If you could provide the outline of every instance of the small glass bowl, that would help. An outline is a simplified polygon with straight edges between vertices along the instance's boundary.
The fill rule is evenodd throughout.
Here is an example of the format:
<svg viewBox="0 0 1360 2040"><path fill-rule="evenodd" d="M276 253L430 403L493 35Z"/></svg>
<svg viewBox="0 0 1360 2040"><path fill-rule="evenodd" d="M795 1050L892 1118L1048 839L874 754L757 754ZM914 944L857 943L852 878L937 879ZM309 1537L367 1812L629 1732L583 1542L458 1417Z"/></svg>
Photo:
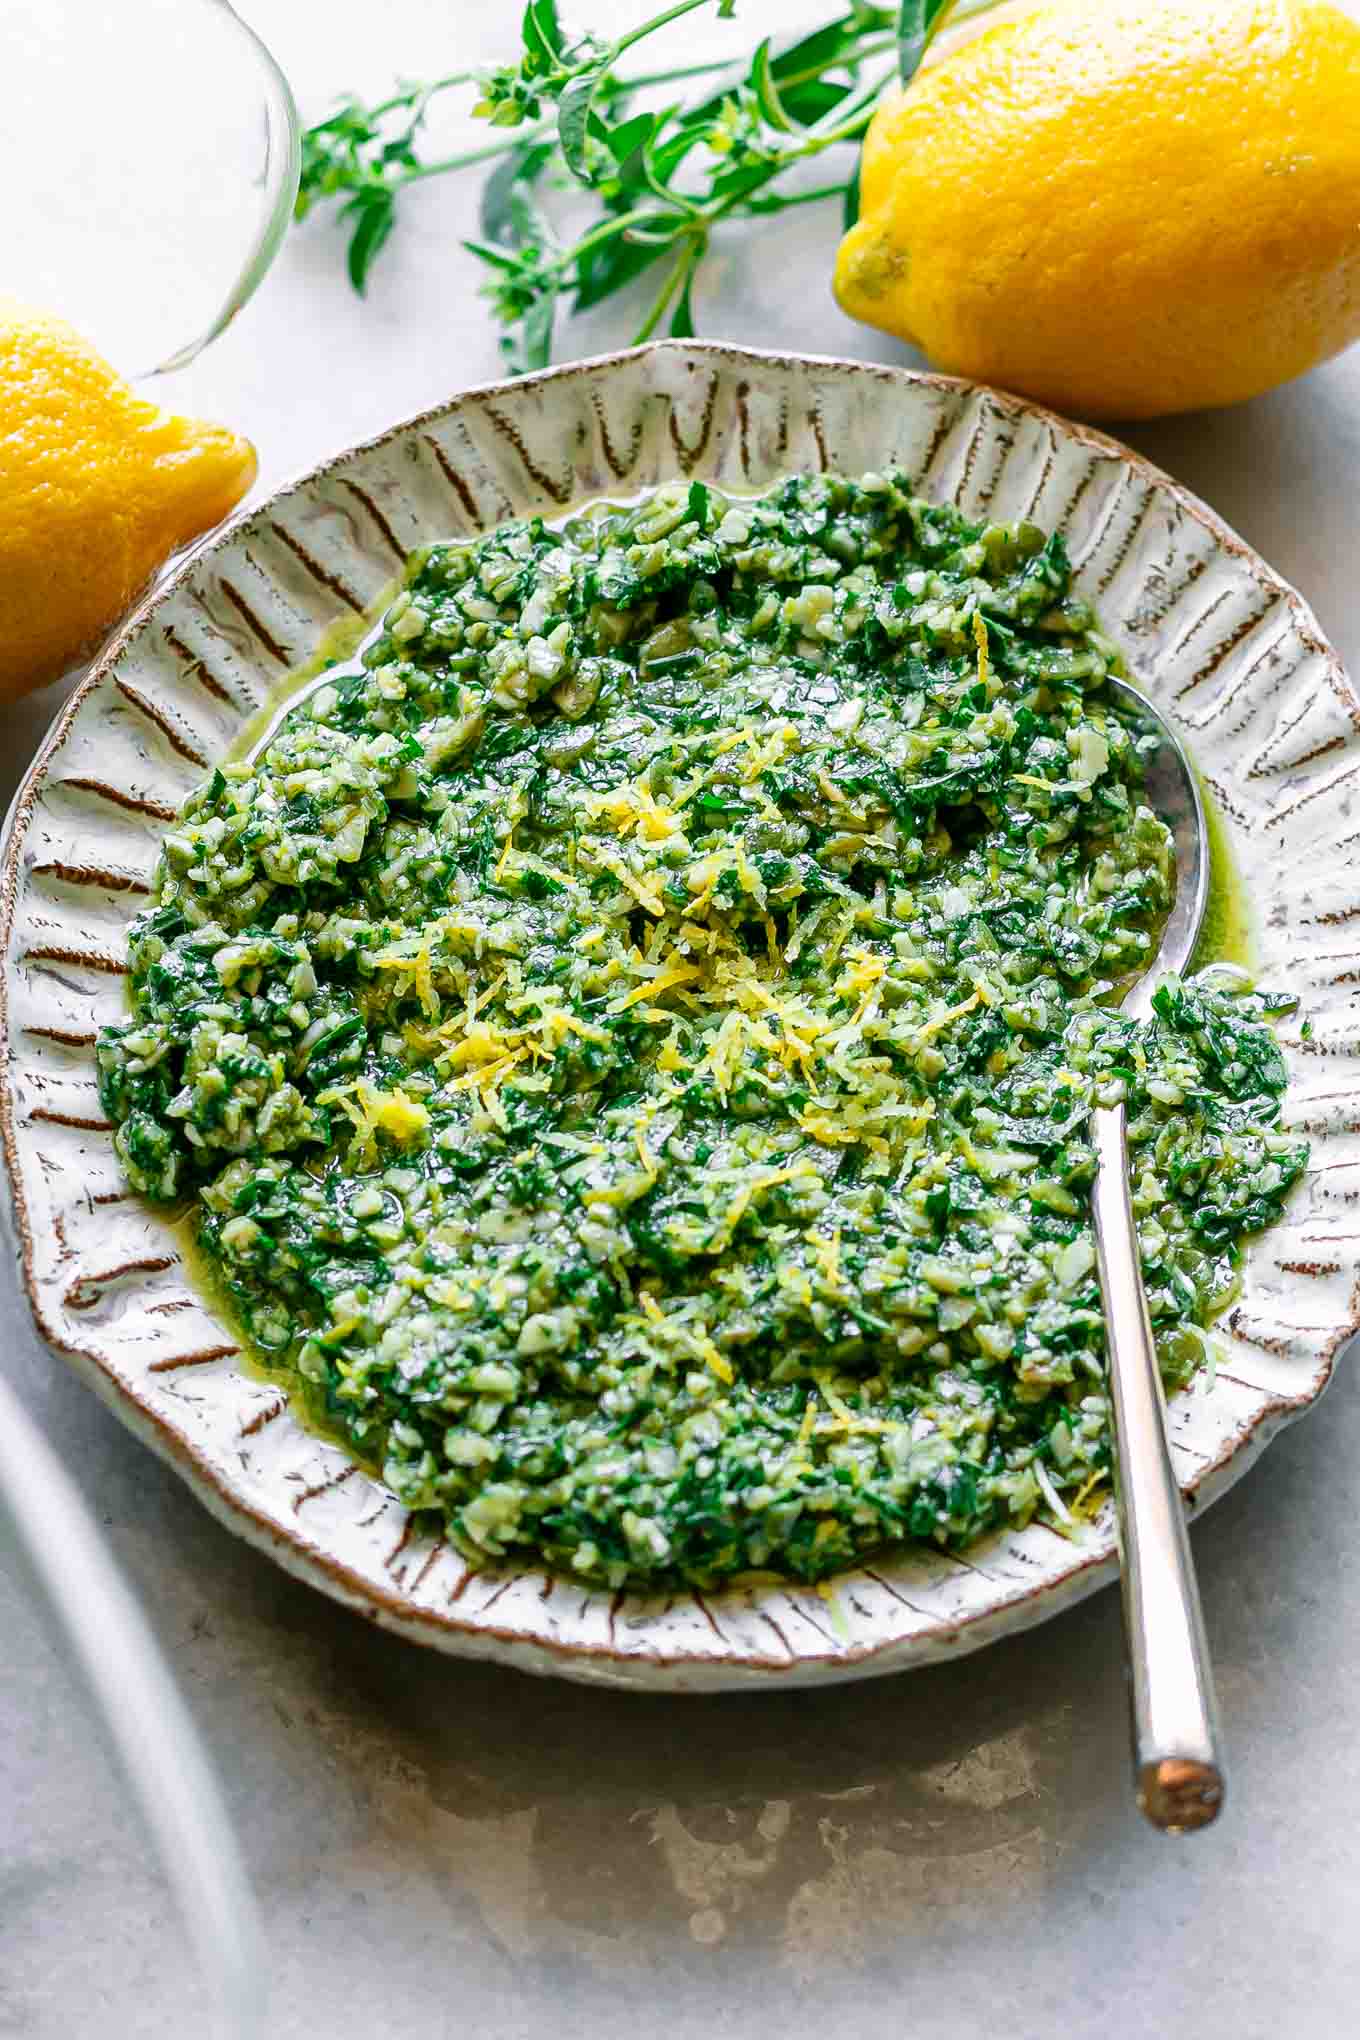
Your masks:
<svg viewBox="0 0 1360 2040"><path fill-rule="evenodd" d="M72 322L126 375L134 378L183 366L218 335L259 285L284 235L298 189L301 132L289 85L263 43L226 0L134 0L134 4L95 6L88 0L6 0L0 19L0 71L11 85L0 135L0 290Z"/></svg>

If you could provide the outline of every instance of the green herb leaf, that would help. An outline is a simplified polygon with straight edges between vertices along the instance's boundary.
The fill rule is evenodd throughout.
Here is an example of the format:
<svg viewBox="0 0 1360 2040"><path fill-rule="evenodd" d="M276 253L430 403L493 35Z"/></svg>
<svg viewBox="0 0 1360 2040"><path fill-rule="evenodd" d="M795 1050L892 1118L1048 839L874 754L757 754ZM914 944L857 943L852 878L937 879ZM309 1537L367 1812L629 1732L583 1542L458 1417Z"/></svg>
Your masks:
<svg viewBox="0 0 1360 2040"><path fill-rule="evenodd" d="M548 72L552 70L563 48L564 38L557 17L555 0L529 0L522 19L521 35L527 59L526 68L531 64L536 71Z"/></svg>
<svg viewBox="0 0 1360 2040"><path fill-rule="evenodd" d="M908 85L918 69L933 35L951 6L953 0L902 0L898 29L898 54L900 83Z"/></svg>
<svg viewBox="0 0 1360 2040"><path fill-rule="evenodd" d="M628 119L604 126L602 139L620 167L621 181L628 183L636 181L638 173L633 164L656 131L660 116L652 113L642 112Z"/></svg>
<svg viewBox="0 0 1360 2040"><path fill-rule="evenodd" d="M674 338L694 338L696 333L692 303L693 265L685 275L676 299L669 326L670 336Z"/></svg>
<svg viewBox="0 0 1360 2040"><path fill-rule="evenodd" d="M541 173L552 153L550 141L531 144L520 144L498 164L483 186L479 215L480 236L487 242L510 244L516 238L512 218L512 195L518 185L531 185Z"/></svg>
<svg viewBox="0 0 1360 2040"><path fill-rule="evenodd" d="M523 318L520 357L517 366L521 372L544 368L550 360L556 291L545 290L531 304Z"/></svg>
<svg viewBox="0 0 1360 2040"><path fill-rule="evenodd" d="M484 262L508 274L517 275L522 265L518 258L501 248L472 239L465 239L461 245Z"/></svg>
<svg viewBox="0 0 1360 2040"><path fill-rule="evenodd" d="M660 247L637 241L625 241L620 238L589 251L577 264L574 308L579 311L588 310L633 282L658 260L668 243Z"/></svg>
<svg viewBox="0 0 1360 2040"><path fill-rule="evenodd" d="M379 187L347 208L356 221L347 250L347 268L352 286L360 296L366 295L367 281L373 262L391 234L395 216L393 196L388 190Z"/></svg>
<svg viewBox="0 0 1360 2040"><path fill-rule="evenodd" d="M770 52L772 39L766 38L757 48L753 56L750 74L751 85L763 116L773 128L783 132L791 132L794 125L785 110L774 79Z"/></svg>
<svg viewBox="0 0 1360 2040"><path fill-rule="evenodd" d="M860 212L860 166L858 162L850 179L846 186L842 209L842 227L846 232L857 223Z"/></svg>
<svg viewBox="0 0 1360 2040"><path fill-rule="evenodd" d="M578 181L589 186L596 181L589 164L586 147L594 96L605 74L603 68L599 67L579 75L568 85L559 103L558 120L558 137L563 159L567 167Z"/></svg>
<svg viewBox="0 0 1360 2040"><path fill-rule="evenodd" d="M774 59L773 70L782 87L792 78L818 74L857 57L867 36L879 34L896 23L897 10L892 8L860 6L807 34Z"/></svg>

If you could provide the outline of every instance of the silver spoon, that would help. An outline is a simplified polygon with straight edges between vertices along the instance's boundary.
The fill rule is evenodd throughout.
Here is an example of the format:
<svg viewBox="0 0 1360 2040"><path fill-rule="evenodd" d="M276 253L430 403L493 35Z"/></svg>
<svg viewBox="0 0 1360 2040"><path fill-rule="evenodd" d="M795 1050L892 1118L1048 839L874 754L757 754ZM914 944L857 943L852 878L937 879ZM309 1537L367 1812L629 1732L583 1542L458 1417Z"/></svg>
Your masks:
<svg viewBox="0 0 1360 2040"><path fill-rule="evenodd" d="M1206 1825L1217 1817L1224 1795L1216 1699L1181 1497L1169 1454L1163 1393L1143 1283L1131 1198L1125 1109L1123 1103L1096 1106L1091 1121L1097 1168L1092 1201L1098 1267L1105 1308L1108 1376L1113 1425L1115 1498L1130 1690L1133 1751L1139 1806L1154 1827L1176 1834ZM1156 956L1122 1001L1122 1010L1140 1021L1152 1018L1152 995L1160 978L1188 965L1204 918L1210 875L1209 837L1198 784L1180 743L1148 699L1123 680L1109 681L1110 694L1127 716L1159 739L1146 760L1146 799L1174 834L1176 892Z"/></svg>

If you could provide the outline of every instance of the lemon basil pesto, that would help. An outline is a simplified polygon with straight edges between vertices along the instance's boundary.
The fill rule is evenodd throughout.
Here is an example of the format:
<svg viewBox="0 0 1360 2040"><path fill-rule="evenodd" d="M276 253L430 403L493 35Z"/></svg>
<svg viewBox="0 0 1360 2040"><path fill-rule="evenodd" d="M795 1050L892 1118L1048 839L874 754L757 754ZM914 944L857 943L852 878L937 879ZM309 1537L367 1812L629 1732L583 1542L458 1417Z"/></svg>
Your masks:
<svg viewBox="0 0 1360 2040"><path fill-rule="evenodd" d="M787 480L756 501L729 502L698 482L554 531L533 520L418 554L374 644L296 705L259 755L216 770L166 838L154 903L131 932L132 1018L100 1037L102 1091L131 1182L157 1200L194 1199L202 1244L256 1348L311 1384L329 1419L407 1504L441 1513L469 1551L529 1550L590 1579L715 1578L755 1568L814 1578L892 1540L964 1541L991 1524L1080 1509L1108 1469L1101 1320L1088 1213L1092 1095L1119 1085L1128 1099L1146 1275L1167 1379L1194 1371L1205 1325L1231 1294L1240 1239L1276 1216L1306 1152L1276 1129L1285 1072L1258 998L1205 979L1164 985L1150 1026L1120 1017L1107 995L1150 957L1173 884L1168 833L1140 799L1139 743L1104 702L1114 651L1070 587L1063 541L1027 526L979 528L911 498L900 475Z"/></svg>

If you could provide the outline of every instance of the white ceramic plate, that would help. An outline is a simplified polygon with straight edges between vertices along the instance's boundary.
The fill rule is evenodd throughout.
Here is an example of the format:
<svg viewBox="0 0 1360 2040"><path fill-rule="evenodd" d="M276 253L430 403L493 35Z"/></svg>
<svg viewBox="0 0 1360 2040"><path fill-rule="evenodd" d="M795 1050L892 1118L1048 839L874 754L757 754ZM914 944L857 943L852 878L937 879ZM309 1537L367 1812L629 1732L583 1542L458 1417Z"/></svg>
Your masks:
<svg viewBox="0 0 1360 2040"><path fill-rule="evenodd" d="M1113 1572L1110 1513L1077 1545L1036 1524L954 1556L912 1551L841 1576L832 1593L772 1587L654 1597L593 1591L522 1568L473 1569L344 1456L300 1427L281 1390L243 1371L234 1334L191 1288L172 1231L124 1188L95 1090L93 1035L121 1006L125 924L147 894L160 835L188 790L334 621L368 607L417 543L687 474L746 489L792 470L903 467L925 493L976 516L1025 517L1066 534L1078 577L1141 684L1188 739L1225 814L1258 916L1262 973L1299 991L1312 1036L1285 1028L1292 1083L1288 1121L1313 1137L1313 1164L1283 1223L1251 1248L1217 1373L1174 1401L1174 1457L1185 1491L1201 1504L1225 1491L1282 1425L1317 1398L1357 1321L1355 1202L1360 1193L1354 988L1359 979L1360 708L1305 604L1198 502L1117 443L984 388L865 365L669 342L467 394L332 462L223 529L142 606L56 723L11 814L0 901L6 1070L0 1113L26 1281L40 1331L229 1525L325 1591L412 1639L537 1670L625 1685L695 1689L820 1681L899 1669L968 1649L1066 1607Z"/></svg>

